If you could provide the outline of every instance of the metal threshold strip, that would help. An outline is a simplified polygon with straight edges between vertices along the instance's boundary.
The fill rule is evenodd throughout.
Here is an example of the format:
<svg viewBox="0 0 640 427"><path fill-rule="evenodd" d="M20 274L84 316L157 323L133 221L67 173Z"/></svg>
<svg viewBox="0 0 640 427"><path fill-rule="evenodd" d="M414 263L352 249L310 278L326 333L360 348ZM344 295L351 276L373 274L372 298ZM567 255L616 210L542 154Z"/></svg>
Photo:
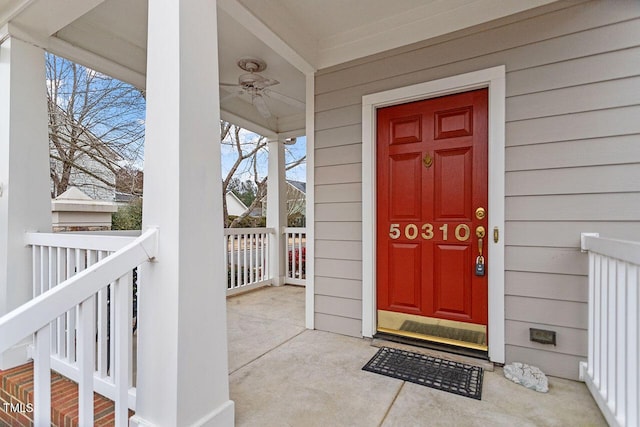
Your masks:
<svg viewBox="0 0 640 427"><path fill-rule="evenodd" d="M466 348L479 351L487 352L486 326L462 322L413 315L382 310L378 310L378 332L386 334L401 336L424 341Z"/></svg>

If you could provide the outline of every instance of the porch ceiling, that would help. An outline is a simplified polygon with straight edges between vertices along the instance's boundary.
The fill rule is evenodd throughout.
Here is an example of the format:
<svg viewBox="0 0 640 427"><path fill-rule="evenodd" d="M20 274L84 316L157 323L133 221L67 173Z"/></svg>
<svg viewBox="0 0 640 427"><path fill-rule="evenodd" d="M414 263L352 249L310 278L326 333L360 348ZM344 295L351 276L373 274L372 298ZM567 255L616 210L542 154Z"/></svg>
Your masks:
<svg viewBox="0 0 640 427"><path fill-rule="evenodd" d="M512 2L497 0L397 0L393 2L379 0L218 0L219 62L221 82L235 84L242 71L236 64L239 57L251 56L263 59L269 66L261 75L280 81L272 90L305 103L305 74L366 56L434 37L550 3L556 0L531 0ZM0 41L6 32L2 27L8 23L10 32L35 43L52 52L141 87L145 86L147 21L147 0L0 0ZM305 110L272 98L266 100L273 117L265 119L257 112L248 94L222 101L222 117L263 134L278 133L291 136L304 134ZM230 93L223 88L219 94L223 98Z"/></svg>

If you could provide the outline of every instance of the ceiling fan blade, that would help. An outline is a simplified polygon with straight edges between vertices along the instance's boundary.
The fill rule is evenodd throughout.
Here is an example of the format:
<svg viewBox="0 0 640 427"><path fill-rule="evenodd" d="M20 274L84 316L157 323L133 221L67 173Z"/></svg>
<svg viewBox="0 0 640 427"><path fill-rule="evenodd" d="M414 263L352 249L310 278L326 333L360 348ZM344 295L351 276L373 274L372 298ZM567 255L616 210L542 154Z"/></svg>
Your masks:
<svg viewBox="0 0 640 427"><path fill-rule="evenodd" d="M268 96L285 103L293 107L300 109L305 109L305 103L293 98L283 94L268 89L263 92Z"/></svg>
<svg viewBox="0 0 640 427"><path fill-rule="evenodd" d="M222 87L240 87L242 86L238 84L224 83L220 83L218 84Z"/></svg>
<svg viewBox="0 0 640 427"><path fill-rule="evenodd" d="M262 117L267 118L271 117L271 113L268 107L264 98L260 95L255 95L252 100L254 105Z"/></svg>

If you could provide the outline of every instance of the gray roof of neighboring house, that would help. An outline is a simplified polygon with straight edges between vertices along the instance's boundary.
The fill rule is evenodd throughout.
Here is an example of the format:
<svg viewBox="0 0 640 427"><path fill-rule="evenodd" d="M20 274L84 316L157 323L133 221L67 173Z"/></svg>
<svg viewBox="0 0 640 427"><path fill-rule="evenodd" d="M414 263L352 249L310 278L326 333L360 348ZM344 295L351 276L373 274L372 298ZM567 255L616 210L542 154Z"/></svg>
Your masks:
<svg viewBox="0 0 640 427"><path fill-rule="evenodd" d="M120 192L116 191L115 196L115 201L118 202L124 203L128 203L141 198L141 196L137 195Z"/></svg>
<svg viewBox="0 0 640 427"><path fill-rule="evenodd" d="M303 193L306 194L306 182L303 182L291 180L287 180L288 183Z"/></svg>

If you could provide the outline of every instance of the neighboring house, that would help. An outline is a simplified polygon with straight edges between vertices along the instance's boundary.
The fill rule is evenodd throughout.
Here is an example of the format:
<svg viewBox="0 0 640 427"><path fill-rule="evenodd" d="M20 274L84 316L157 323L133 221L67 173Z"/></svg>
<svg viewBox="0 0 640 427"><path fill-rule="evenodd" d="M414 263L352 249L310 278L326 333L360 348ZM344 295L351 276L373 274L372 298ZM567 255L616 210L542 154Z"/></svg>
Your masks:
<svg viewBox="0 0 640 427"><path fill-rule="evenodd" d="M306 184L307 183L293 180L287 180L286 195L286 211L288 216L299 216L306 217ZM267 196L265 195L261 202L261 208L262 216L266 217L267 211Z"/></svg>
<svg viewBox="0 0 640 427"><path fill-rule="evenodd" d="M115 174L99 162L86 155L82 155L76 160L76 164L83 169L90 171L89 173L75 167L72 169L69 181L71 186L77 187L94 200L116 201L115 182ZM59 174L62 168L61 161L54 159L50 160L52 170ZM107 185L101 180L96 178L95 175L99 176L103 179L114 183L114 186ZM51 186L53 195L54 186L52 182Z"/></svg>
<svg viewBox="0 0 640 427"><path fill-rule="evenodd" d="M130 204L135 201L139 200L142 196L138 195L126 193L116 191L115 194L115 201L118 206L126 206Z"/></svg>
<svg viewBox="0 0 640 427"><path fill-rule="evenodd" d="M77 150L70 174L68 187L76 187L94 200L115 201L116 197L116 174L97 159L104 157L106 161L115 163L120 157L112 150L103 144L90 131L84 130L79 142L88 153ZM57 158L59 154L53 142L50 139L50 167L52 175L59 179L62 175L63 162ZM55 184L52 176L51 191L53 198L57 197ZM59 139L64 151L68 151L68 142L64 142L64 137ZM67 114L58 108L58 113L62 115ZM60 127L65 129L64 120ZM54 131L50 127L50 132Z"/></svg>
<svg viewBox="0 0 640 427"><path fill-rule="evenodd" d="M233 191L226 192L226 201L228 214L231 216L239 216L243 214L247 210L247 206L237 197Z"/></svg>

